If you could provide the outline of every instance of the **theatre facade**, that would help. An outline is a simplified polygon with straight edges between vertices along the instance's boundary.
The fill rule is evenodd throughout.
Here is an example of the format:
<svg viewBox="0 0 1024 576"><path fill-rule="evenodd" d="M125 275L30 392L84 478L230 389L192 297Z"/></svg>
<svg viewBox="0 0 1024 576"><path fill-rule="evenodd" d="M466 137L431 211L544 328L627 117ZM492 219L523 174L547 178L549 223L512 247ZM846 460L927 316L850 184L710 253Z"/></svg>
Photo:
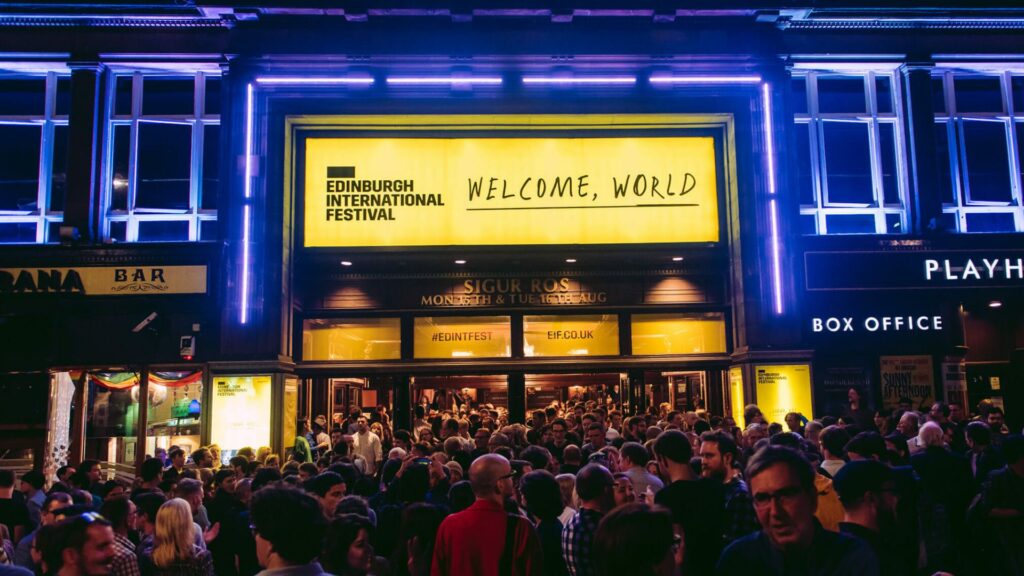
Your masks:
<svg viewBox="0 0 1024 576"><path fill-rule="evenodd" d="M200 3L117 10L24 5L0 9L0 385L0 443L15 466L31 460L52 470L67 459L95 458L125 477L158 448L219 444L225 459L244 446L291 447L299 418L387 407L397 427L408 427L417 404L450 411L468 403L506 408L513 422L556 401L611 398L629 415L662 406L742 417L742 405L756 401L774 422L793 410L810 418L845 412L851 387L874 409L946 400L973 407L984 398L1005 409L1011 426L1021 426L1024 335L1020 297L1024 271L1021 153L1024 148L1024 13L992 6L923 13L916 4L897 9L729 7L552 5L528 10L494 10L456 1L431 10L261 3L233 6Z"/></svg>

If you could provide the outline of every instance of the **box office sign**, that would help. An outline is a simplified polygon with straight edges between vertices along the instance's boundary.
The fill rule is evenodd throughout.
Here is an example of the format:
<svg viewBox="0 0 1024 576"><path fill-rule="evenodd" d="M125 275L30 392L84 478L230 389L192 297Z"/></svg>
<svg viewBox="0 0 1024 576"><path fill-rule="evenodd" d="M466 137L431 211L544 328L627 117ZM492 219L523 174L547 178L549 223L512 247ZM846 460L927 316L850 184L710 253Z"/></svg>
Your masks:
<svg viewBox="0 0 1024 576"><path fill-rule="evenodd" d="M931 356L923 355L916 356L880 356L880 371L882 400L883 408L894 409L898 407L901 399L909 399L914 410L928 410L934 401L934 370Z"/></svg>
<svg viewBox="0 0 1024 576"><path fill-rule="evenodd" d="M305 247L388 247L516 245L702 243L719 241L715 143L712 137L539 137L451 138L396 137L308 138L305 145ZM531 130L530 117L508 119Z"/></svg>
<svg viewBox="0 0 1024 576"><path fill-rule="evenodd" d="M882 252L805 252L806 288L810 291L914 289L985 288L1024 287L1024 250L982 250L978 251L904 251Z"/></svg>
<svg viewBox="0 0 1024 576"><path fill-rule="evenodd" d="M204 294L207 290L207 267L203 265L185 266L86 267L38 268L0 268L0 294L77 294L93 296L159 295L164 294Z"/></svg>

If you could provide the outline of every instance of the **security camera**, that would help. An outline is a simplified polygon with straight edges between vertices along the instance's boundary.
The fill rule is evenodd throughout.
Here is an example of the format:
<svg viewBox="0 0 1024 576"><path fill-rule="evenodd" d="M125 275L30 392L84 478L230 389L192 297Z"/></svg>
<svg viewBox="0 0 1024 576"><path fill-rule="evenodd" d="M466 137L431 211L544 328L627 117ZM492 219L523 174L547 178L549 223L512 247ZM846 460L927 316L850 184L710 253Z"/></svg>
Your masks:
<svg viewBox="0 0 1024 576"><path fill-rule="evenodd" d="M133 333L138 333L145 329L148 326L157 318L158 314L157 312L152 312L135 326L132 330Z"/></svg>

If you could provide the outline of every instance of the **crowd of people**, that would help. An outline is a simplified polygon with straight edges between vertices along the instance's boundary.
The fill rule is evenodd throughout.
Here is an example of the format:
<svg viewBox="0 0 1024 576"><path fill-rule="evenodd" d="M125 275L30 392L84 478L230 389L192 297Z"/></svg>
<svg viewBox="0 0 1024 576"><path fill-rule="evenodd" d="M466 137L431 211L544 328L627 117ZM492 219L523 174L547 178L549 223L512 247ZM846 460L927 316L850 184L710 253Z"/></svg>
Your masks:
<svg viewBox="0 0 1024 576"><path fill-rule="evenodd" d="M741 430L732 417L658 407L645 414L625 416L611 399L558 403L532 412L526 424L509 423L507 411L491 406L416 407L410 429L393 429L385 408L364 412L358 408L330 423L325 417L299 421L295 444L283 455L243 447L228 459L215 444L186 454L176 446L146 458L133 484L109 478L94 459L59 469L54 479L32 470L17 479L11 471L0 471L0 575L230 576L403 575L567 576L678 575L839 575L1024 574L1024 437L1008 432L1000 409L984 402L973 417L958 406L937 402L926 413L909 409L868 411L852 389L848 413L810 421L792 412L781 423L769 422L756 405L746 406Z"/></svg>

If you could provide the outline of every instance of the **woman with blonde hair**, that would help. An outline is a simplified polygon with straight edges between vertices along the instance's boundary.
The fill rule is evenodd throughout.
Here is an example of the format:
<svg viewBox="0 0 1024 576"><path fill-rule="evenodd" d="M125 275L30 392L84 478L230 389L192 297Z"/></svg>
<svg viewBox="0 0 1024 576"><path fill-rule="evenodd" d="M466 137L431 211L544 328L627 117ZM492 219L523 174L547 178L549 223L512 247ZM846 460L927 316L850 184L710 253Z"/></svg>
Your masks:
<svg viewBox="0 0 1024 576"><path fill-rule="evenodd" d="M143 576L213 576L214 572L212 556L210 552L195 545L195 529L189 504L184 499L174 498L161 505L157 512L153 548L142 555L140 559L140 570Z"/></svg>

